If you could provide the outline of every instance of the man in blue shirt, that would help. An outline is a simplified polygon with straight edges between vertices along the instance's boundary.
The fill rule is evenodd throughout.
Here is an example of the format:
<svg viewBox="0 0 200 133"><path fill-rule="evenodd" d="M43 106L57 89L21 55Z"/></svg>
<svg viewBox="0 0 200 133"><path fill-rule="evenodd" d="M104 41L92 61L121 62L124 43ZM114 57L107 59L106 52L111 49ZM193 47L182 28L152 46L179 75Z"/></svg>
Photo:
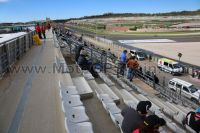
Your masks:
<svg viewBox="0 0 200 133"><path fill-rule="evenodd" d="M124 75L124 73L126 66L126 58L127 50L125 50L121 53L120 58L120 65L119 63L120 73L122 75Z"/></svg>

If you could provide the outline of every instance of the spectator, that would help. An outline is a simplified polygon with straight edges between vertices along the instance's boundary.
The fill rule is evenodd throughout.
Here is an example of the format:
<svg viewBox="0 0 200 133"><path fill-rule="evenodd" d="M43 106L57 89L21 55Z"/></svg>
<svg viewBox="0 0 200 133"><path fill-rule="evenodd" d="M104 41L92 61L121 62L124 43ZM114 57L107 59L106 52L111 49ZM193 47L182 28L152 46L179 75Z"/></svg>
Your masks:
<svg viewBox="0 0 200 133"><path fill-rule="evenodd" d="M129 60L127 64L128 70L128 76L127 77L131 82L136 72L136 68L137 70L139 65L138 63L135 59L135 56L132 56Z"/></svg>
<svg viewBox="0 0 200 133"><path fill-rule="evenodd" d="M121 53L120 58L120 63L119 61L120 74L123 75L124 75L124 72L126 68L126 61L127 57L126 59L127 50L125 50Z"/></svg>
<svg viewBox="0 0 200 133"><path fill-rule="evenodd" d="M78 45L77 47L76 45L75 52L75 61L77 62L80 55L81 50L83 50L84 49L82 45Z"/></svg>
<svg viewBox="0 0 200 133"><path fill-rule="evenodd" d="M196 133L200 133L200 107L195 111L197 112L194 112L192 111L187 114L185 120L183 122L184 126L186 124L191 127L195 132L196 130Z"/></svg>
<svg viewBox="0 0 200 133"><path fill-rule="evenodd" d="M166 125L166 121L162 118L160 118L156 115L151 115L147 117L144 121L139 127L139 128L133 131L132 133L159 133L159 127L162 126Z"/></svg>
<svg viewBox="0 0 200 133"><path fill-rule="evenodd" d="M152 55L149 55L149 63L152 59Z"/></svg>
<svg viewBox="0 0 200 133"><path fill-rule="evenodd" d="M49 22L47 25L48 30L52 29L51 28L51 24Z"/></svg>
<svg viewBox="0 0 200 133"><path fill-rule="evenodd" d="M135 111L134 109L129 107L124 109L123 111L122 109L122 114L124 118L123 122L122 123L122 129L124 133L132 133L142 122L143 124L144 119L145 119L149 109L151 106L151 102L149 101L140 101L137 106L137 108Z"/></svg>
<svg viewBox="0 0 200 133"><path fill-rule="evenodd" d="M78 58L78 64L82 70L89 70L90 69L90 65L89 62L86 57L87 56L87 52L85 50L81 50L80 56Z"/></svg>
<svg viewBox="0 0 200 133"><path fill-rule="evenodd" d="M35 25L35 30L38 35L41 40L42 38L41 33L41 29L39 23L37 23L36 27Z"/></svg>
<svg viewBox="0 0 200 133"><path fill-rule="evenodd" d="M46 34L45 31L46 33L46 28L45 24L42 24L41 28L42 34L44 39L46 39Z"/></svg>
<svg viewBox="0 0 200 133"><path fill-rule="evenodd" d="M131 52L131 50L127 55L127 63L132 56Z"/></svg>

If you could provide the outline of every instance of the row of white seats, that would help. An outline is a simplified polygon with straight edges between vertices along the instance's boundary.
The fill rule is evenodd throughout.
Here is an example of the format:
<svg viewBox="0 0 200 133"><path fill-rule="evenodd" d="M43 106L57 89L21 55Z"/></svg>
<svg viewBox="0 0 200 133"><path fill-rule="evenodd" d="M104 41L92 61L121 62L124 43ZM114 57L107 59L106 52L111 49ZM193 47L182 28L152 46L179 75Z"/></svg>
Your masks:
<svg viewBox="0 0 200 133"><path fill-rule="evenodd" d="M108 94L111 99L117 104L120 102L120 98L112 91L112 89L105 84L97 84L95 80L89 80L88 83L95 91L97 95L98 99L99 97L99 95L102 94Z"/></svg>
<svg viewBox="0 0 200 133"><path fill-rule="evenodd" d="M59 80L60 96L62 100L62 109L65 115L65 126L67 133L93 133L92 123L90 121L89 123L89 118L86 113L85 111L85 107L83 105L82 101L80 100L80 96L78 90L77 92L76 86L64 86Z"/></svg>
<svg viewBox="0 0 200 133"><path fill-rule="evenodd" d="M123 119L123 116L121 114L121 109L119 109L115 103L110 97L108 94L99 94L99 99L101 102L104 108L110 116L113 122L116 126L117 127L120 129L121 133L122 133L121 127Z"/></svg>
<svg viewBox="0 0 200 133"><path fill-rule="evenodd" d="M89 85L94 89L98 99L99 99L107 113L109 114L113 122L116 126L116 127L120 128L121 133L122 133L121 127L123 119L123 116L121 115L121 111L117 106L114 100L116 98L111 97L108 93L107 95L107 90L102 89L101 87L103 87L107 88L108 86L105 87L106 84L101 85L97 84L95 80L92 80L88 81Z"/></svg>
<svg viewBox="0 0 200 133"><path fill-rule="evenodd" d="M186 115L185 113L176 107L171 103L167 102L164 102L164 103L160 101L156 98L150 98L147 96L141 95L143 94L138 94L138 95L133 92L129 86L124 85L124 83L119 79L115 77L117 76L111 76L113 79L117 81L120 85L121 86L125 88L125 89L120 90L121 93L120 93L123 99L124 103L128 106L133 108L136 109L137 103L140 101L149 100L152 102L152 106L150 109L151 112L165 119L167 123L167 125L171 130L175 132L179 132L186 133L186 131L178 126L177 124L172 121L173 120L174 120L180 124L182 124L182 121ZM188 126L186 127L188 131L193 133L193 130L189 127ZM163 113L164 113L171 117L172 119L167 118ZM132 92L127 92L130 91ZM147 93L142 93L145 94ZM137 88L136 90L138 90ZM141 90L140 88L139 90ZM138 98L135 98L136 97Z"/></svg>

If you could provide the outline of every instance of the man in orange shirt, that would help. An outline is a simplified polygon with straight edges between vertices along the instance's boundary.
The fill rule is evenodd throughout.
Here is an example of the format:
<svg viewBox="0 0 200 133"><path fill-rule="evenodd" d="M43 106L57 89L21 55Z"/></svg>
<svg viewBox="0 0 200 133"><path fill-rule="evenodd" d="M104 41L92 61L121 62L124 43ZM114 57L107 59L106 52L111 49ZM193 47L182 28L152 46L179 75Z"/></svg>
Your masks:
<svg viewBox="0 0 200 133"><path fill-rule="evenodd" d="M137 61L135 60L135 56L134 56L130 57L130 58L127 63L128 71L128 75L127 77L131 82L135 74L136 69L138 69L139 65Z"/></svg>

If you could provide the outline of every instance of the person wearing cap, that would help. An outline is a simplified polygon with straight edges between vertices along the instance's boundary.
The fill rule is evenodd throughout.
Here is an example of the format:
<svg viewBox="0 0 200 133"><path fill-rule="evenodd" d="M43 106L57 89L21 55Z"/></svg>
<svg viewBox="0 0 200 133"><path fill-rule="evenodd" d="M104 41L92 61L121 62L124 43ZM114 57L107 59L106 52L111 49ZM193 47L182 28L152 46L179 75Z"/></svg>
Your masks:
<svg viewBox="0 0 200 133"><path fill-rule="evenodd" d="M146 118L145 119L143 122L143 123L140 124L138 128L133 131L132 133L159 133L159 127L166 125L166 121L162 118L160 118L156 115L151 115Z"/></svg>
<svg viewBox="0 0 200 133"><path fill-rule="evenodd" d="M148 111L152 105L150 101L140 101L137 106L136 110L132 108L129 107L124 109L123 111L122 109L122 113L121 113L124 118L122 123L122 127L123 133L131 133L136 129L137 129L140 124L143 123L144 119L145 119L147 114L148 114Z"/></svg>
<svg viewBox="0 0 200 133"><path fill-rule="evenodd" d="M87 51L85 50L81 50L80 55L78 58L78 62L77 62L81 69L84 70L88 70L90 64L89 63L86 57L87 57Z"/></svg>
<svg viewBox="0 0 200 133"><path fill-rule="evenodd" d="M196 130L196 133L200 133L200 106L195 112L193 111L189 112L186 116L186 117L183 122L184 126L186 124L191 127L195 132Z"/></svg>

